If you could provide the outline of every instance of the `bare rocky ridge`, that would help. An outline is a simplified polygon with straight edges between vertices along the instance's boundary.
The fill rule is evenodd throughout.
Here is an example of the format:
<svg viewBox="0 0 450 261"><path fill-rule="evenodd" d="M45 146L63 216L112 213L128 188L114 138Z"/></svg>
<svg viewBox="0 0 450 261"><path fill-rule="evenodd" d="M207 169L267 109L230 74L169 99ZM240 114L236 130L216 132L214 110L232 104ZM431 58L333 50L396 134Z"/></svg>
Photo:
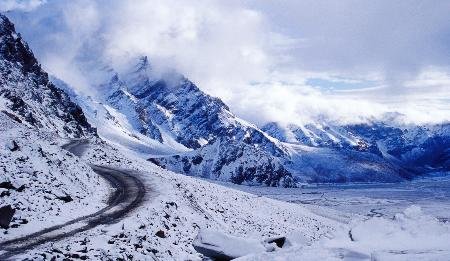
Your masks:
<svg viewBox="0 0 450 261"><path fill-rule="evenodd" d="M65 93L56 87L49 81L48 74L44 72L28 46L23 40L19 34L15 32L14 26L5 16L0 14L0 109L15 120L43 130L54 131L58 136L77 137L90 136L95 135L95 129L90 126L85 117L83 112L79 106L73 103Z"/></svg>

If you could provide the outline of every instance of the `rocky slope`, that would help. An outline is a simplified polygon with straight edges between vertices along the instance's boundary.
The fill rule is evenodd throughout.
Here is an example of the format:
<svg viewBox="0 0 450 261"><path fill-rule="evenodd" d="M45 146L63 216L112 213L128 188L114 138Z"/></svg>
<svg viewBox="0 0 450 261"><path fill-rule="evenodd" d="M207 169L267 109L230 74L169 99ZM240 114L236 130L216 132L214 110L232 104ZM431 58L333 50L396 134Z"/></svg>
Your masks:
<svg viewBox="0 0 450 261"><path fill-rule="evenodd" d="M68 152L59 147L65 138L96 137L96 132L88 123L80 107L73 103L66 94L52 84L26 44L16 32L12 23L4 16L0 14L0 209L0 217L2 221L0 233L0 241L35 232L47 227L65 222L79 216L95 212L104 205L104 198L107 194L107 183L93 172L90 167ZM9 209L10 216L5 217L5 209Z"/></svg>
<svg viewBox="0 0 450 261"><path fill-rule="evenodd" d="M47 73L43 71L40 65L27 45L15 30L14 25L4 16L0 14L0 109L18 121L39 129L45 129L51 131L60 136L73 137L90 136L95 135L95 131L88 123L80 107L73 103L65 93L54 86L49 80Z"/></svg>

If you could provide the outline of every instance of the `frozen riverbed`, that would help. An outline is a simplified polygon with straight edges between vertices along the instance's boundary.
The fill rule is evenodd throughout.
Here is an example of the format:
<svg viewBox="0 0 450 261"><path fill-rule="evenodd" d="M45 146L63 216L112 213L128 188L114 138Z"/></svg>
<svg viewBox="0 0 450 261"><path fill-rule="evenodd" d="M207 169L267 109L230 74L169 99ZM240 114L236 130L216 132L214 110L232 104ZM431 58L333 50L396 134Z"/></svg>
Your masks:
<svg viewBox="0 0 450 261"><path fill-rule="evenodd" d="M344 184L320 184L306 185L301 188L283 188L261 187L252 187L240 185L228 185L233 187L250 193L285 201L304 204L308 207L315 211L319 211L323 207L331 208L348 216L355 215L360 215L372 217L378 217L385 216L390 217L412 205L420 206L425 214L431 215L442 221L450 221L450 173L437 173L437 174L414 180L400 183L366 183Z"/></svg>
<svg viewBox="0 0 450 261"><path fill-rule="evenodd" d="M243 260L354 260L450 260L450 200L450 173L442 173L412 181L399 183L343 184L327 184L307 185L301 188L289 189L239 186L231 185L235 188L255 194L280 200L302 204L317 214L343 222L342 226L337 229L330 237L310 246L300 244L276 254L260 254L247 257Z"/></svg>

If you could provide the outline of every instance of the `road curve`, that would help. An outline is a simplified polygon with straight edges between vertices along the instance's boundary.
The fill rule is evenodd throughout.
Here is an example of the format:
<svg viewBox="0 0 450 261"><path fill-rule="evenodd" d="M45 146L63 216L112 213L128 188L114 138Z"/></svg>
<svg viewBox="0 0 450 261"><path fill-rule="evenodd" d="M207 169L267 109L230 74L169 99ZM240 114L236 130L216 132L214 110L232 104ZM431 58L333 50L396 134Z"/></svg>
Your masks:
<svg viewBox="0 0 450 261"><path fill-rule="evenodd" d="M22 254L40 245L50 242L54 242L93 228L100 225L116 223L140 205L144 200L147 191L143 182L129 171L103 166L91 165L92 169L98 174L109 182L114 191L109 197L107 203L106 207L92 214L80 217L60 225L54 226L32 234L0 243L0 260L4 260L9 259L15 255ZM82 154L89 141L83 140L74 140L62 147L78 156Z"/></svg>

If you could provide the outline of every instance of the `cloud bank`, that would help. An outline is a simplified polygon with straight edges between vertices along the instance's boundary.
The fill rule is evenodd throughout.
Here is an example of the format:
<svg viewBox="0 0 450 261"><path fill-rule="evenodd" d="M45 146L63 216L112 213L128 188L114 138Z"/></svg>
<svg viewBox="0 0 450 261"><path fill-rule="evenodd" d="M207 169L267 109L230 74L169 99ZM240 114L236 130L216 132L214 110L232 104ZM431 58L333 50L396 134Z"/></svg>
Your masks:
<svg viewBox="0 0 450 261"><path fill-rule="evenodd" d="M165 1L75 0L49 0L43 6L38 4L24 12L16 11L9 14L46 68L52 73L82 90L88 90L103 80L94 68L98 66L97 61L119 68L138 55L148 55L155 66L176 68L210 94L221 97L239 116L262 125L269 121L304 123L320 118L346 122L359 121L372 117L380 117L383 113L394 110L407 114L410 121L449 121L450 81L450 23L449 19L450 3L446 1L411 1L405 2L379 1L371 3L356 1L285 1L281 2L253 1L183 1L169 0ZM309 79L327 80L332 87L314 86ZM43 1L27 1L32 4Z"/></svg>

